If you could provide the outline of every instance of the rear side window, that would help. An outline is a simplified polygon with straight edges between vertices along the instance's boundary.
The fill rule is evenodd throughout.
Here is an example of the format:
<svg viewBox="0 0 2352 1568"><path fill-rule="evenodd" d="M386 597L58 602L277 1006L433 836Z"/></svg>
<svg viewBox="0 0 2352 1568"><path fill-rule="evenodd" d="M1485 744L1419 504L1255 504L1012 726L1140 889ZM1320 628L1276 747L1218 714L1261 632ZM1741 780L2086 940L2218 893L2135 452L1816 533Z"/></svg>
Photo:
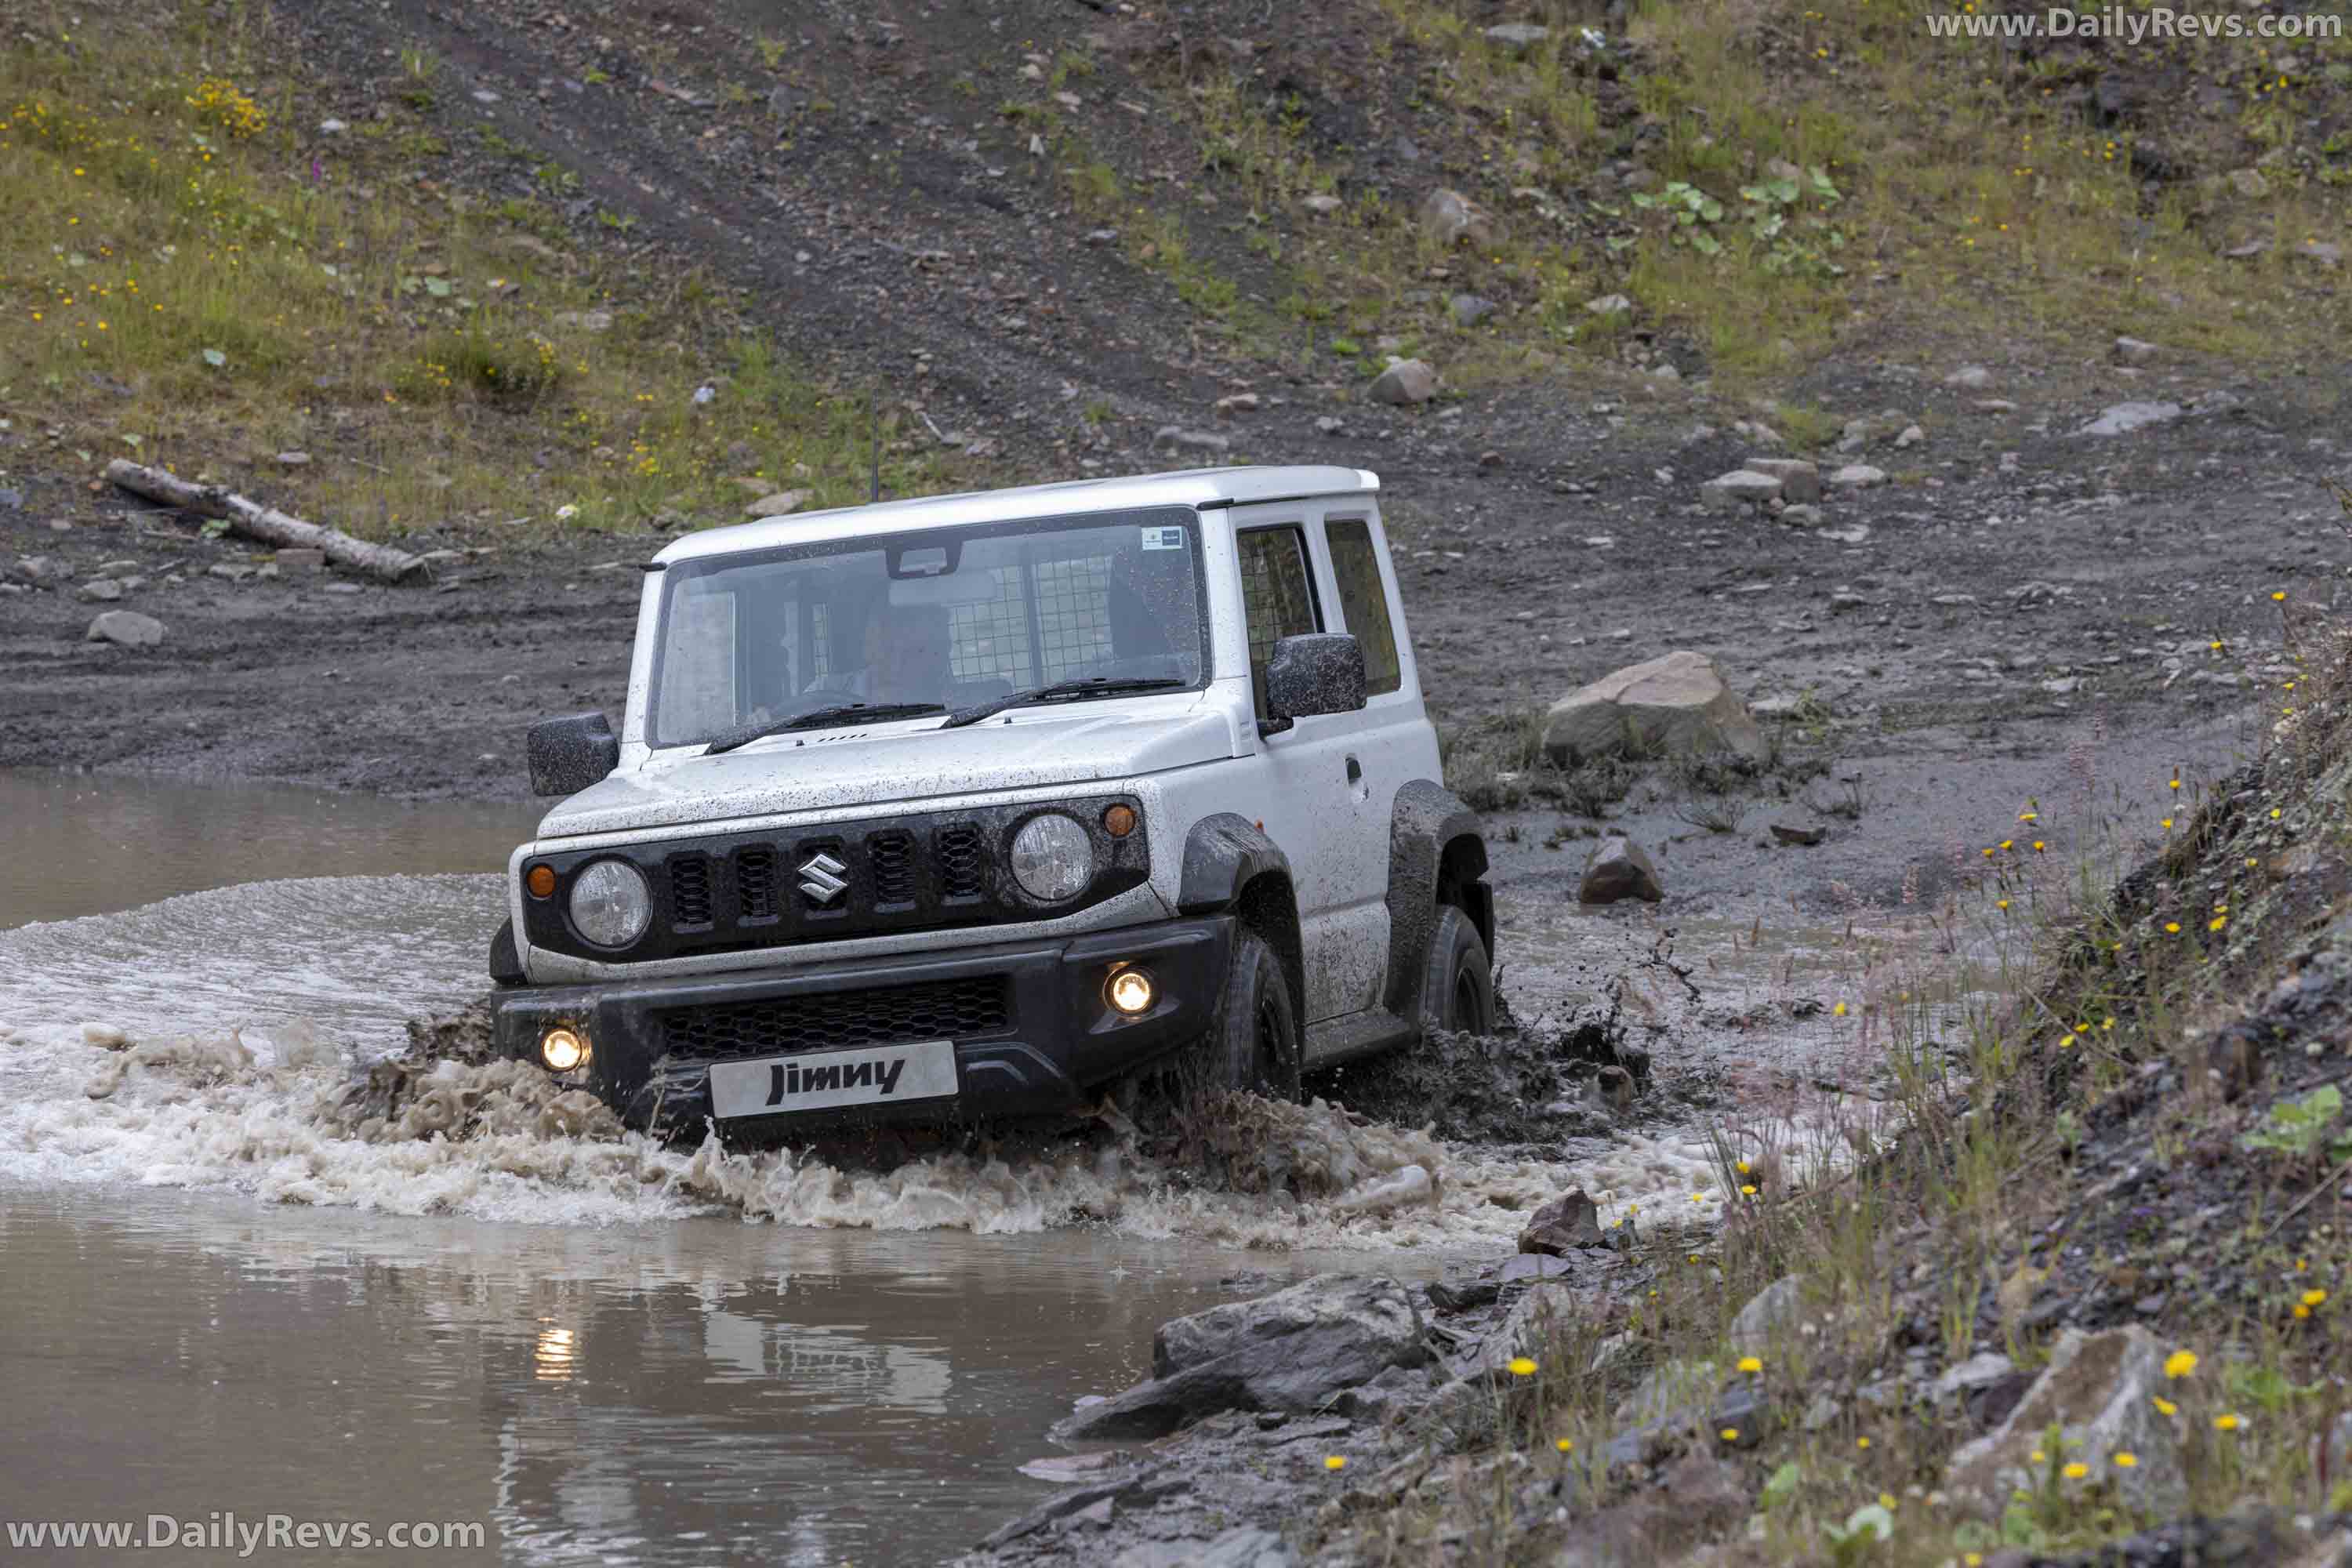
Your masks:
<svg viewBox="0 0 2352 1568"><path fill-rule="evenodd" d="M1357 637L1364 658L1368 695L1395 692L1401 685L1400 662L1374 546L1366 520L1348 519L1328 521L1326 531L1339 596L1349 631Z"/></svg>
<svg viewBox="0 0 2352 1568"><path fill-rule="evenodd" d="M1258 712L1264 715L1265 668L1274 643L1284 637L1314 633L1320 630L1303 534L1296 526L1250 531L1237 535L1254 693Z"/></svg>

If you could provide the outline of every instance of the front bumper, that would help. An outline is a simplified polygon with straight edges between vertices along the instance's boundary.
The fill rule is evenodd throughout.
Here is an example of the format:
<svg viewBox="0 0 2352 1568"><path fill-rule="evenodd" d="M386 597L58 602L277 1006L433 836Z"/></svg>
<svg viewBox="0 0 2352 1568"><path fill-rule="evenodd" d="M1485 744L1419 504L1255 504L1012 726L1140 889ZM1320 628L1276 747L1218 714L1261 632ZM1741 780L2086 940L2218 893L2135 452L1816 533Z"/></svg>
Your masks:
<svg viewBox="0 0 2352 1568"><path fill-rule="evenodd" d="M1223 985L1233 941L1233 917L1221 915L1121 928L1066 940L1024 942L694 977L525 988L503 994L497 1005L497 1038L501 1054L536 1062L541 1035L560 1024L588 1037L591 1061L560 1080L593 1090L635 1127L694 1128L711 1113L709 1070L714 1060L821 1060L827 1052L952 1038L958 1086L954 1096L730 1121L730 1129L919 1123L1068 1112L1097 1087L1206 1032ZM1157 994L1147 1011L1129 1018L1110 1007L1104 992L1111 973L1129 964L1149 970Z"/></svg>

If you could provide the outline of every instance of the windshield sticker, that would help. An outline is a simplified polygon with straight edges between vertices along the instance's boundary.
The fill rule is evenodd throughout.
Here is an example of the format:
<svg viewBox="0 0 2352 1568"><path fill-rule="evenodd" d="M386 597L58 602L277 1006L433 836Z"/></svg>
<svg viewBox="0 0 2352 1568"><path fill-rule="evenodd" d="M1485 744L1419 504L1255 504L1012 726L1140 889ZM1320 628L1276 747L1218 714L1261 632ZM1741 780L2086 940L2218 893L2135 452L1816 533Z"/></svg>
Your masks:
<svg viewBox="0 0 2352 1568"><path fill-rule="evenodd" d="M1182 550L1185 544L1183 529L1180 526L1148 526L1140 529L1140 547L1144 550Z"/></svg>

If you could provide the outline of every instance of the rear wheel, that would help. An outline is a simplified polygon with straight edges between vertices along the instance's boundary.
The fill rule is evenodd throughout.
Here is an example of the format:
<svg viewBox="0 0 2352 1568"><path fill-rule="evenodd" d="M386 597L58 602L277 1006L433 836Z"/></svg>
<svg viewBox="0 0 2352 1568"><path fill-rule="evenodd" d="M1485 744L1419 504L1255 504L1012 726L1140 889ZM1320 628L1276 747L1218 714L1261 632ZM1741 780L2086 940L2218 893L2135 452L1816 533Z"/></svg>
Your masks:
<svg viewBox="0 0 2352 1568"><path fill-rule="evenodd" d="M1223 994L1200 1057L1199 1087L1248 1090L1279 1100L1297 1099L1300 1072L1296 1005L1283 966L1272 947L1255 931L1244 928L1237 934Z"/></svg>
<svg viewBox="0 0 2352 1568"><path fill-rule="evenodd" d="M1432 1031L1490 1034L1495 1026L1495 1006L1488 953L1474 922L1461 908L1447 904L1437 910L1422 987L1422 1022L1424 1037Z"/></svg>

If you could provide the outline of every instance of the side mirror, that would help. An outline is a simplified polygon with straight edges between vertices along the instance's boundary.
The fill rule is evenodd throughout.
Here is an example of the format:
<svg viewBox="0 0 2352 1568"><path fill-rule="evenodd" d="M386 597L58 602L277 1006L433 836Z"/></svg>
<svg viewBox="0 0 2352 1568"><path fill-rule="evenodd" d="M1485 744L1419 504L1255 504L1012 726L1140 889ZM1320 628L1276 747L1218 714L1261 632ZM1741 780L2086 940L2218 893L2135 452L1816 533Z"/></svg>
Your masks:
<svg viewBox="0 0 2352 1568"><path fill-rule="evenodd" d="M1260 725L1262 734L1286 731L1297 718L1358 710L1364 707L1367 700L1364 659L1357 637L1345 634L1306 634L1281 638L1273 645L1265 670L1265 700L1268 720Z"/></svg>
<svg viewBox="0 0 2352 1568"><path fill-rule="evenodd" d="M537 795L570 795L601 782L619 765L619 742L601 710L546 720L531 725L527 736L527 759L532 791Z"/></svg>

